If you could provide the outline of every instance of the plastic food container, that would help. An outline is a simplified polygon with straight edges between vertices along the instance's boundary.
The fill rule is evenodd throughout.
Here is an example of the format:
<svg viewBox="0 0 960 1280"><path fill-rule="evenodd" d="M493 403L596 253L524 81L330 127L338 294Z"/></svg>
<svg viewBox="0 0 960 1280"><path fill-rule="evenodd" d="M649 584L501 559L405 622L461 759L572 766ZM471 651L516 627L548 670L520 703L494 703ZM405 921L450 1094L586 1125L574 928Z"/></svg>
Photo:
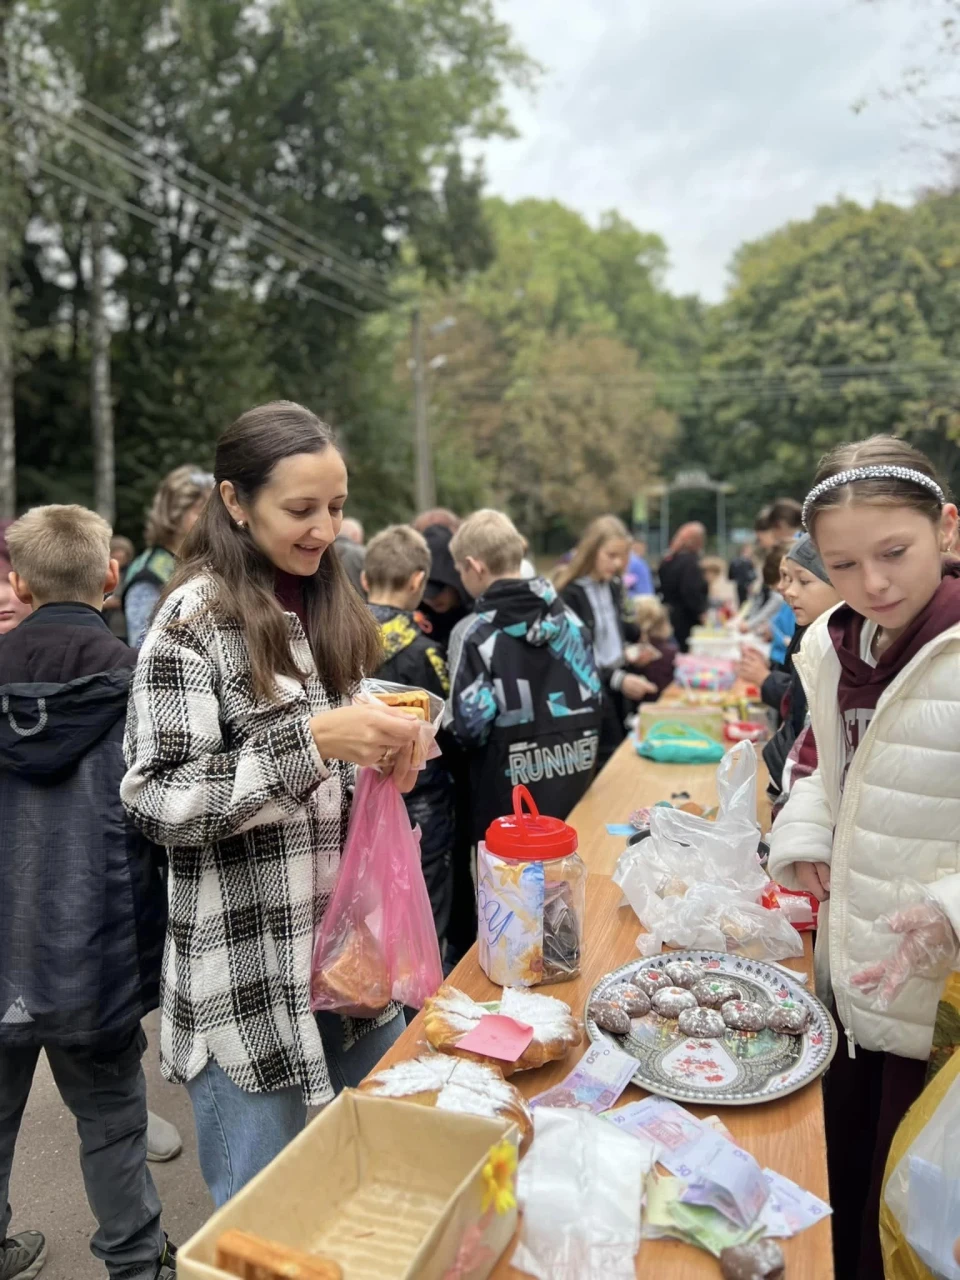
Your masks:
<svg viewBox="0 0 960 1280"><path fill-rule="evenodd" d="M503 986L527 987L570 980L580 973L585 907L586 868L578 853L577 831L558 818L541 816L527 788L518 784L513 792L514 812L491 823L478 851L478 945L480 965L491 981Z"/></svg>

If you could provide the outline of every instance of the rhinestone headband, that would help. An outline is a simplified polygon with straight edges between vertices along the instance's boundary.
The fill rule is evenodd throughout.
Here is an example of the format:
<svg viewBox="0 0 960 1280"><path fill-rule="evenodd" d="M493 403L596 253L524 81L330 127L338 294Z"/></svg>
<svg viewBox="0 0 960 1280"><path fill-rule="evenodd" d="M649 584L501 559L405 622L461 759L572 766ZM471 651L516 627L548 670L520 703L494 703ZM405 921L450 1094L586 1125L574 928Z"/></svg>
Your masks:
<svg viewBox="0 0 960 1280"><path fill-rule="evenodd" d="M807 496L802 509L802 521L805 529L809 529L808 521L811 508L824 493L857 481L880 479L896 479L915 484L926 489L936 497L941 506L945 503L945 495L939 484L930 477L917 470L893 465L871 465L843 471L829 478L813 488Z"/></svg>

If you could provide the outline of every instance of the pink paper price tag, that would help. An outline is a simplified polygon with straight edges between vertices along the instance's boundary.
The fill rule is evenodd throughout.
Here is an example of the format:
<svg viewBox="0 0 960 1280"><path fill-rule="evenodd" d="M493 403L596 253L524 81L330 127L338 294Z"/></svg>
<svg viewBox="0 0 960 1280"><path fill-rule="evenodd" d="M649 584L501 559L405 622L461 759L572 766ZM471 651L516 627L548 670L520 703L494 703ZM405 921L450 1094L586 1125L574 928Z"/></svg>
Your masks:
<svg viewBox="0 0 960 1280"><path fill-rule="evenodd" d="M489 1014L482 1017L474 1028L457 1042L457 1049L510 1062L517 1060L533 1040L533 1028L510 1017L498 1014Z"/></svg>

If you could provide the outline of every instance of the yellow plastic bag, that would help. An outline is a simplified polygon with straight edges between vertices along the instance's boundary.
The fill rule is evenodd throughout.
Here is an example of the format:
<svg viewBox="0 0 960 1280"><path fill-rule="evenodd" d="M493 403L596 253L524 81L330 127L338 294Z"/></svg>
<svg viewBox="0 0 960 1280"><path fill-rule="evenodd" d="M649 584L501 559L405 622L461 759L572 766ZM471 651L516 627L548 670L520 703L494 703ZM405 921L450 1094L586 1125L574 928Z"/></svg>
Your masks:
<svg viewBox="0 0 960 1280"><path fill-rule="evenodd" d="M948 977L939 1007L931 1057L931 1071L935 1072L923 1092L904 1117L893 1140L886 1166L880 1209L880 1230L885 1280L936 1280L935 1276L922 1262L906 1240L904 1227L886 1198L888 1187L899 1166L931 1120L960 1075L960 973L953 972ZM960 1220L955 1234L960 1238Z"/></svg>

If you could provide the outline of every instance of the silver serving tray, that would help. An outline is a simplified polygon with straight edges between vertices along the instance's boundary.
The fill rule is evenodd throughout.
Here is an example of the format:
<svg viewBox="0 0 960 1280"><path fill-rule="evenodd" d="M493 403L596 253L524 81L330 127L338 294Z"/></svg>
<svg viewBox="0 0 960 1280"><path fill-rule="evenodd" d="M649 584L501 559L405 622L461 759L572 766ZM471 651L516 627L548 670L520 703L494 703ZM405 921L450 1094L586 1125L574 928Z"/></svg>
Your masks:
<svg viewBox="0 0 960 1280"><path fill-rule="evenodd" d="M631 962L604 976L591 992L584 1011L584 1021L591 1042L609 1042L638 1060L633 1081L648 1092L682 1102L710 1105L750 1105L780 1099L806 1086L825 1071L837 1050L838 1031L828 1009L799 983L787 978L788 970L774 964L711 951L692 950L672 952ZM588 1013L590 1003L644 970L659 969L679 960L688 960L704 969L708 976L723 976L736 982L746 997L768 1007L787 1000L803 1005L810 1013L809 1029L801 1036L783 1035L766 1030L756 1033L728 1030L722 1038L702 1039L682 1035L675 1021L666 1020L653 1013L632 1020L631 1033L621 1037L599 1029Z"/></svg>

